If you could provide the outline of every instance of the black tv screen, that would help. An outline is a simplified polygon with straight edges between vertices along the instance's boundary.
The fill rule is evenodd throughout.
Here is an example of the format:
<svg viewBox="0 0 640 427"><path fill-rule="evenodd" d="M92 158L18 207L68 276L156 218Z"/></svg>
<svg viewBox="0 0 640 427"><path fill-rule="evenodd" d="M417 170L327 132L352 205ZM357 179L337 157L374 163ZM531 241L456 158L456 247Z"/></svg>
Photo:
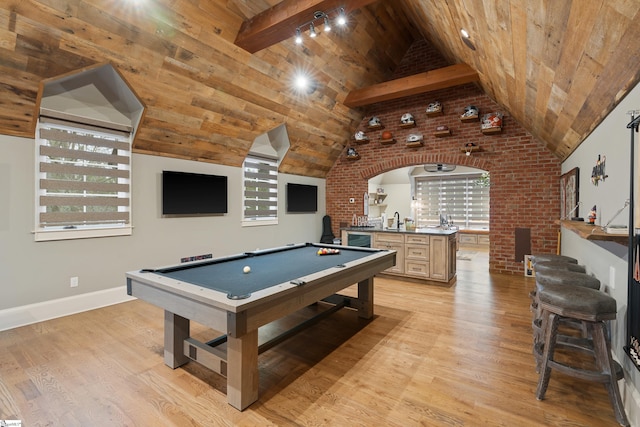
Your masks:
<svg viewBox="0 0 640 427"><path fill-rule="evenodd" d="M317 212L317 186L291 183L288 182L286 192L286 204L288 213L294 213Z"/></svg>
<svg viewBox="0 0 640 427"><path fill-rule="evenodd" d="M162 171L162 215L187 215L220 214L228 212L227 201L227 176L222 176L172 171Z"/></svg>

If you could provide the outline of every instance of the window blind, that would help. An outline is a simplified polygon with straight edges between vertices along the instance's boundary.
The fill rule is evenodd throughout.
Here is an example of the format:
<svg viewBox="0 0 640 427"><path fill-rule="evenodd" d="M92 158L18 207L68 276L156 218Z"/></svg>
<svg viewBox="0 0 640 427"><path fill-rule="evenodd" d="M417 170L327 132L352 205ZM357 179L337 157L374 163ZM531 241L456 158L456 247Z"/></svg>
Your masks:
<svg viewBox="0 0 640 427"><path fill-rule="evenodd" d="M130 133L83 126L66 125L52 120L39 123L39 131L37 141L38 168L39 174L37 181L38 225L40 229L56 229L70 230L89 227L112 227L123 226L130 223Z"/></svg>
<svg viewBox="0 0 640 427"><path fill-rule="evenodd" d="M489 226L489 187L477 185L476 182L482 174L469 174L467 175L451 175L439 177L421 177L416 179L416 223L418 227L440 224L440 214L453 221L454 224L464 228L480 228Z"/></svg>
<svg viewBox="0 0 640 427"><path fill-rule="evenodd" d="M276 160L270 158L253 155L249 155L245 159L243 166L244 176L244 204L243 213L245 221L258 221L273 220L277 219L278 185L278 166Z"/></svg>

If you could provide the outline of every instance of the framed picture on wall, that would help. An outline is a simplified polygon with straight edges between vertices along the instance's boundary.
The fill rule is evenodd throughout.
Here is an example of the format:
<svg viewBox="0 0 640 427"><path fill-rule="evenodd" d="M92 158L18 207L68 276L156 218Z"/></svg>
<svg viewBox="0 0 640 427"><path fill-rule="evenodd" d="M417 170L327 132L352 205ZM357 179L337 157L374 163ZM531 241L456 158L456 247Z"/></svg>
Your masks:
<svg viewBox="0 0 640 427"><path fill-rule="evenodd" d="M576 167L560 176L560 193L561 205L560 218L561 220L570 219L575 217L579 217L579 168Z"/></svg>

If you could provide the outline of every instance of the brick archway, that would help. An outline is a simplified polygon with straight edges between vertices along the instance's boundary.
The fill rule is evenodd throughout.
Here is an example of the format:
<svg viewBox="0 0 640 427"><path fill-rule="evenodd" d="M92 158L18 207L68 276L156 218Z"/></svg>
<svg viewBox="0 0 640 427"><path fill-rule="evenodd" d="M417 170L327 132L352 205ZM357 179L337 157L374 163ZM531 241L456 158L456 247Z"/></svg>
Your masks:
<svg viewBox="0 0 640 427"><path fill-rule="evenodd" d="M399 168L433 163L454 164L458 166L466 166L491 172L492 162L472 156L453 156L438 154L439 153L431 154L421 153L423 154L411 154L384 160L362 169L361 174L362 179L367 180L383 173L391 171Z"/></svg>

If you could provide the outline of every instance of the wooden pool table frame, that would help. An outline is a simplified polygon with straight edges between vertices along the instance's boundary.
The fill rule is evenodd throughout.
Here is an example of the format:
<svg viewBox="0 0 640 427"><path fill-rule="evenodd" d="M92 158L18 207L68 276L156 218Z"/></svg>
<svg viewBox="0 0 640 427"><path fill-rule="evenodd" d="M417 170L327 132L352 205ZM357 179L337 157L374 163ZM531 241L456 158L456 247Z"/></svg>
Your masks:
<svg viewBox="0 0 640 427"><path fill-rule="evenodd" d="M303 281L302 286L287 282L255 292L245 299L235 300L227 298L225 293L180 281L145 270L126 272L128 294L164 309L164 363L174 369L193 359L227 378L227 402L241 411L258 399L259 374L258 369L258 328L324 299L330 298L339 291L356 283L358 290L358 298L340 296L345 305L357 309L359 317L368 319L373 316L373 276L395 264L396 251L360 248L350 248L372 252L366 257L345 263L343 267L336 266L295 279ZM192 320L218 331L226 331L226 336L208 343L203 343L190 337L190 324ZM314 245L348 251L348 247L331 245ZM226 352L215 345L226 341ZM217 260L234 259L238 256L231 256Z"/></svg>

